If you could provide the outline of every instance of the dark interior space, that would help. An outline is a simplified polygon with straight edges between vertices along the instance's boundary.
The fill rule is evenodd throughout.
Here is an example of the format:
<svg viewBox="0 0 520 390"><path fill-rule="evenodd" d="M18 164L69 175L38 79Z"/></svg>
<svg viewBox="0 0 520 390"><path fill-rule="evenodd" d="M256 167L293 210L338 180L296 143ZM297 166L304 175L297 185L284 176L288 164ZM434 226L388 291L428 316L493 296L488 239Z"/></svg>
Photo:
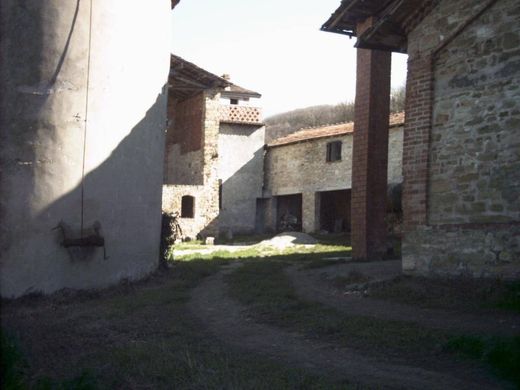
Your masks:
<svg viewBox="0 0 520 390"><path fill-rule="evenodd" d="M302 231L302 194L295 194L291 195L277 196L277 230L281 231L287 230Z"/></svg>
<svg viewBox="0 0 520 390"><path fill-rule="evenodd" d="M351 220L350 216L351 200L351 190L338 190L334 191L328 191L320 192L320 229L332 233L346 232L350 231L350 224Z"/></svg>

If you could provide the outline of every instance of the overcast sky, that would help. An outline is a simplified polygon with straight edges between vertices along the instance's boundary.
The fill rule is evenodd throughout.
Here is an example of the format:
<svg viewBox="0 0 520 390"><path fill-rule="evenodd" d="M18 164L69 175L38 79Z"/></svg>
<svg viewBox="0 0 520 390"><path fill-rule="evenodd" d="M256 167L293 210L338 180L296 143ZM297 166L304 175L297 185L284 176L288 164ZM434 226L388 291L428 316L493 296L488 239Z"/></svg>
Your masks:
<svg viewBox="0 0 520 390"><path fill-rule="evenodd" d="M172 52L217 75L231 74L231 81L241 86L261 93L262 97L258 102L267 116L297 108L321 104L330 104L353 100L355 95L356 52L353 47L355 40L343 35L319 31L320 27L340 4L341 0L181 0L172 13ZM403 86L406 78L406 55L394 55L392 59L392 88Z"/></svg>

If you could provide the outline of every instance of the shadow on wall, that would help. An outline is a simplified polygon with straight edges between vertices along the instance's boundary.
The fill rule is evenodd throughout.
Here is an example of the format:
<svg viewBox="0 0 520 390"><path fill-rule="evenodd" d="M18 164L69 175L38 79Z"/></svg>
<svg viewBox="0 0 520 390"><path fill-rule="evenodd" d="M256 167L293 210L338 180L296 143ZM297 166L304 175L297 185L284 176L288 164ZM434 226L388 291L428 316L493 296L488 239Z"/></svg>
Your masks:
<svg viewBox="0 0 520 390"><path fill-rule="evenodd" d="M220 228L223 234L229 229L235 234L250 234L255 233L257 214L256 210L257 204L257 199L262 197L263 183L264 179L263 172L264 147L263 146L255 151L250 159L227 179L222 182L222 196L221 203L222 207L219 213Z"/></svg>
<svg viewBox="0 0 520 390"><path fill-rule="evenodd" d="M197 234L197 238L204 240L208 236L220 236L225 237L230 230L234 234L251 234L257 232L257 199L262 196L263 173L263 160L264 150L262 146L256 150L248 162L235 172L226 180L221 185L220 198L205 200L206 201L219 203L220 207L217 217L207 221L204 226ZM206 208L201 204L203 200L196 196L194 202L195 218L206 219L199 213ZM186 233L187 229L186 220L183 227L183 217L179 221L181 227ZM181 214L181 210L170 210ZM189 190L186 190L186 195L190 195Z"/></svg>
<svg viewBox="0 0 520 390"><path fill-rule="evenodd" d="M158 266L161 222L161 200L163 172L164 128L166 105L165 87L147 111L145 115L120 142L105 161L86 175L82 181L66 194L58 198L33 217L29 207L10 231L2 230L1 266L2 296L17 296L40 291L47 293L64 288L94 288L107 286L123 279L137 279L151 272ZM78 237L80 233L80 210L82 210L85 227L99 226L100 235L104 238L105 247L78 247L64 248L61 244L64 238L60 229L54 229L61 221L67 228L67 234ZM38 194L33 194L30 190L19 195L29 205ZM59 186L59 172L55 172L55 181L48 184ZM2 208L8 203L3 201ZM81 204L82 192L84 199Z"/></svg>

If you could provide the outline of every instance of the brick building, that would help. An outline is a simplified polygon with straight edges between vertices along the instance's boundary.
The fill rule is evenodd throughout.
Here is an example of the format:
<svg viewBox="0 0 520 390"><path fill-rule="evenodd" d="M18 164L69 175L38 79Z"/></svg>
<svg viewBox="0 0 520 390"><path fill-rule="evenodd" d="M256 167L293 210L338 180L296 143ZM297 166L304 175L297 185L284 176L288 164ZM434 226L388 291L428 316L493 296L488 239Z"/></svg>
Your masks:
<svg viewBox="0 0 520 390"><path fill-rule="evenodd" d="M270 210L266 210L269 216L264 223L269 230L279 230L282 217L287 213L297 217L298 228L306 232L326 231L331 232L350 231L351 213L352 152L353 130L354 126L351 122L340 124L301 130L287 136L279 138L266 145L265 168L265 184L264 195L268 200ZM390 122L388 153L389 157L388 172L388 180L389 188L399 188L402 181L402 150L404 113L391 115Z"/></svg>
<svg viewBox="0 0 520 390"><path fill-rule="evenodd" d="M385 151L390 81L390 52L408 53L407 99L404 132L403 171L404 178L403 203L405 230L403 248L403 268L407 273L424 274L467 274L475 276L497 275L507 277L520 277L520 29L520 3L516 0L496 0L477 2L466 0L385 1L365 0L348 0L343 2L323 26L323 30L357 37L358 68L353 161L352 211L354 256L360 258L378 258L381 254L385 239L383 226L382 189L386 184L387 158Z"/></svg>
<svg viewBox="0 0 520 390"><path fill-rule="evenodd" d="M169 83L168 115L163 192L163 210L180 212L181 226L186 236L190 238L212 236L217 237L221 229L247 234L254 230L256 200L262 193L264 127L260 120L260 109L249 104L250 98L258 98L262 95L232 84L227 76L219 77L177 56L172 55Z"/></svg>

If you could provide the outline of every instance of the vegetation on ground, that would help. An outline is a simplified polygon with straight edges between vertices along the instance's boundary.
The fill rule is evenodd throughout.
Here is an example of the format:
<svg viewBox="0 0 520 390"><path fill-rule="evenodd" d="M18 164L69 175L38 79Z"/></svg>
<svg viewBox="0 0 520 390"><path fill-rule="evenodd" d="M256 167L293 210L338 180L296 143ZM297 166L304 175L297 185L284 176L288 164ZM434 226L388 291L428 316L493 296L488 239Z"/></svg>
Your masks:
<svg viewBox="0 0 520 390"><path fill-rule="evenodd" d="M216 250L210 253L195 253L179 255L174 255L175 260L189 261L192 260L226 260L235 260L239 259L243 260L263 258L270 258L274 259L283 257L287 260L300 260L304 261L315 260L320 261L324 256L337 257L341 257L350 256L352 247L344 245L335 245L317 244L315 245L296 245L284 248L279 248L262 245L255 245L242 249L233 251L227 250Z"/></svg>
<svg viewBox="0 0 520 390"><path fill-rule="evenodd" d="M308 336L375 353L382 351L385 357L407 355L421 359L428 356L437 359L451 359L453 355L460 355L488 364L498 376L512 381L520 387L520 337L511 338L501 337L490 338L483 335L474 335L468 336L446 331L427 329L412 322L384 320L379 318L351 316L319 304L305 301L297 296L288 278L282 270L291 263L280 261L276 263L261 261L249 261L227 276L230 295L249 307L250 313L256 320L303 333Z"/></svg>
<svg viewBox="0 0 520 390"><path fill-rule="evenodd" d="M402 276L393 280L372 284L369 290L369 296L381 299L385 299L430 308L461 310L476 310L490 308L495 308L517 312L520 312L520 282L511 282L498 279L472 278L468 277L436 278Z"/></svg>
<svg viewBox="0 0 520 390"><path fill-rule="evenodd" d="M344 262L351 249L343 238L336 240L330 237L331 241L313 246L294 246L283 249L267 249L258 245L235 252L219 251L205 255L191 255L169 261L169 269L139 283L128 283L100 292L65 292L49 297L35 296L31 298L3 302L2 328L9 332L9 338L2 332L2 389L19 389L167 388L192 389L238 388L243 389L298 388L353 388L347 383L338 383L326 376L312 375L306 370L229 347L216 340L201 323L192 316L187 307L191 291L202 279L218 272L222 266L238 260L243 264L226 277L231 295L249 308L251 316L258 321L301 333L307 337L349 347L387 359L406 357L419 360L466 359L488 365L498 375L519 385L520 338L494 338L477 335L463 335L428 329L407 321L394 321L349 315L324 306L306 301L297 296L284 270L288 265L299 264L309 269ZM427 294L422 288L426 281L416 277L415 283L403 277L392 284L380 286L380 294L387 289L393 300L407 294L414 297L409 303L415 303ZM515 307L518 288L516 284L506 284L501 295L493 295L495 285L486 287L494 306ZM434 302L448 298L454 292L448 288L440 288ZM429 295L439 286L425 285ZM467 294L472 299L481 299L481 295ZM353 274L347 276L359 280L359 275ZM457 308L460 302L448 307Z"/></svg>
<svg viewBox="0 0 520 390"><path fill-rule="evenodd" d="M494 370L497 375L510 380L520 389L520 336L515 337L508 339L492 337L461 336L452 338L445 344L445 350L456 353L468 358L479 360L489 365Z"/></svg>
<svg viewBox="0 0 520 390"><path fill-rule="evenodd" d="M345 389L352 388L346 383L337 383L325 376L312 375L306 369L300 369L260 356L245 354L220 343L191 315L186 306L191 289L204 278L218 271L223 264L228 264L230 260L214 259L170 262L171 268L143 282L123 284L116 288L105 290L101 293L67 293L3 303L3 326L13 334L9 340L19 339L21 348L13 342L2 339L2 389L53 389L130 388L223 389L269 389L280 388ZM32 351L23 358L21 351Z"/></svg>

